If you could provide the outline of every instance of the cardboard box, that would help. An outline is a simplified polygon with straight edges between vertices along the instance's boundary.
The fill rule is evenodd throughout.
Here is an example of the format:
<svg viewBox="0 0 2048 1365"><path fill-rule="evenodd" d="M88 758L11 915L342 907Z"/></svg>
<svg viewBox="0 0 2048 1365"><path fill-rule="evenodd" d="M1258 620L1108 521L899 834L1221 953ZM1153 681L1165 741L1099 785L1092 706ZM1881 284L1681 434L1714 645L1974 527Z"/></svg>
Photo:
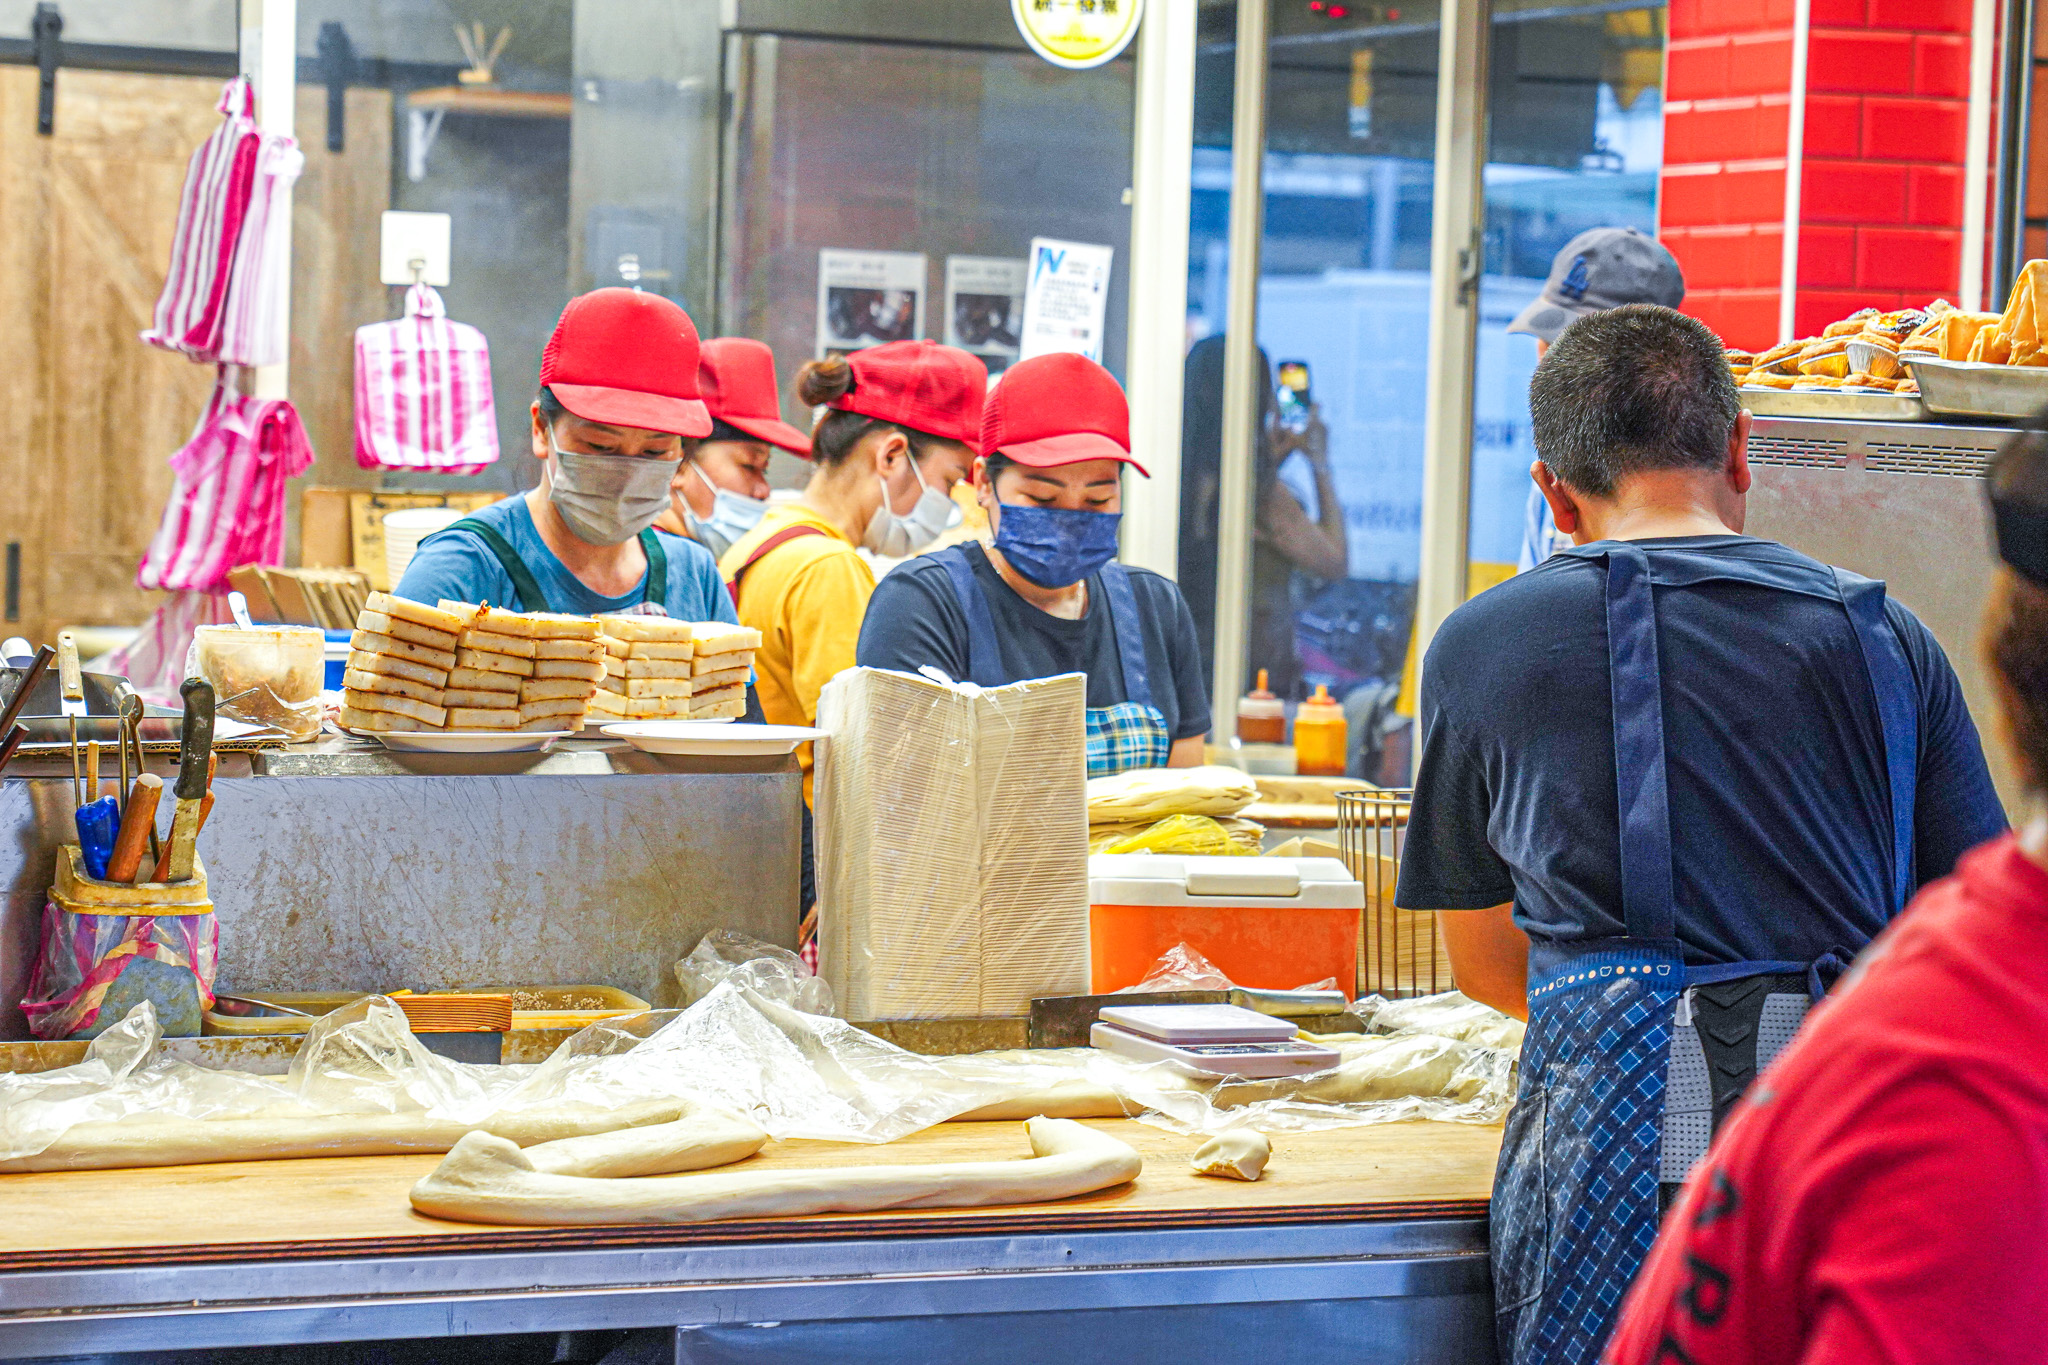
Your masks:
<svg viewBox="0 0 2048 1365"><path fill-rule="evenodd" d="M300 564L307 567L353 568L349 497L360 490L329 486L308 486L301 491L300 544Z"/></svg>
<svg viewBox="0 0 2048 1365"><path fill-rule="evenodd" d="M348 496L352 565L366 577L374 590L388 591L394 586L389 580L386 563L383 518L386 513L403 508L452 507L467 513L495 503L507 495L500 492L390 492L351 490ZM302 526L302 546L306 543Z"/></svg>

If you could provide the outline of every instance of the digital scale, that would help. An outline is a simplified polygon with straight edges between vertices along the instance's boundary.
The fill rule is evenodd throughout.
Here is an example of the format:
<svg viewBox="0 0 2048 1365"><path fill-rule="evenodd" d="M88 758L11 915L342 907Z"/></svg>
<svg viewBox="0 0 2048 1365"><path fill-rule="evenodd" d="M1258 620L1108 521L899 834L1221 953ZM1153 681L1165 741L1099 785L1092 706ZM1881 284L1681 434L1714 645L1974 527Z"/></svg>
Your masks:
<svg viewBox="0 0 2048 1365"><path fill-rule="evenodd" d="M1143 1062L1167 1062L1190 1074L1255 1079L1290 1077L1334 1067L1342 1060L1334 1049L1298 1040L1295 1024L1229 1004L1111 1006L1103 1009L1089 1034L1092 1047Z"/></svg>

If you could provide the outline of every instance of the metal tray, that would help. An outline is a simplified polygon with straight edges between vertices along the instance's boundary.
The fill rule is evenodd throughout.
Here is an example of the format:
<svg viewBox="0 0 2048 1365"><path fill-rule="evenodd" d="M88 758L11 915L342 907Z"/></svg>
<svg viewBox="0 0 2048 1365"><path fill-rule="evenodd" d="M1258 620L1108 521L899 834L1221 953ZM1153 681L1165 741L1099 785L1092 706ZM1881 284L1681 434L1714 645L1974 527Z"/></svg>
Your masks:
<svg viewBox="0 0 2048 1365"><path fill-rule="evenodd" d="M1825 391L1798 392L1780 389L1739 387L1738 396L1742 406L1754 415L1910 422L1926 420L1927 411L1920 396L1908 394Z"/></svg>
<svg viewBox="0 0 2048 1365"><path fill-rule="evenodd" d="M2048 406L2048 368L1927 359L1910 359L1906 362L1921 384L1924 402L1930 412L1954 416L2006 419L2029 417Z"/></svg>

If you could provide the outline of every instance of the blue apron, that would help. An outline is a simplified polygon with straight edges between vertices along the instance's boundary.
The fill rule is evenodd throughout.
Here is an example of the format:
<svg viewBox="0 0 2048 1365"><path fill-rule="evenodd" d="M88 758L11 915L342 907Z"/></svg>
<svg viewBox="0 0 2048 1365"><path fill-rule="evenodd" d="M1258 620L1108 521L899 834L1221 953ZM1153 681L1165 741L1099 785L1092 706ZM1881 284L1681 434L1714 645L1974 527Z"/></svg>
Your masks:
<svg viewBox="0 0 2048 1365"><path fill-rule="evenodd" d="M1528 1020L1517 1101L1507 1123L1492 1205L1492 1251L1500 1357L1510 1365L1594 1362L1611 1334L1621 1301L1657 1234L1668 1068L1688 989L1737 979L1797 973L1820 995L1820 964L1768 960L1687 967L1674 931L1672 854L1654 592L1718 581L1748 583L1842 604L1857 638L1882 725L1892 811L1892 915L1903 907L1912 884L1918 713L1917 693L1904 650L1884 614L1885 585L1793 555L1756 561L1661 549L1654 570L1640 546L1605 542L1559 552L1606 563L1606 609L1619 805L1624 938L1531 945Z"/></svg>
<svg viewBox="0 0 2048 1365"><path fill-rule="evenodd" d="M1087 775L1093 778L1141 768L1166 767L1173 741L1163 715L1152 703L1148 664L1139 612L1128 571L1119 562L1106 563L1098 576L1115 632L1126 700L1112 706L1087 708ZM1020 680L1007 676L1002 668L998 638L990 609L965 549L956 545L934 555L946 568L968 624L968 680L985 687L1003 686Z"/></svg>

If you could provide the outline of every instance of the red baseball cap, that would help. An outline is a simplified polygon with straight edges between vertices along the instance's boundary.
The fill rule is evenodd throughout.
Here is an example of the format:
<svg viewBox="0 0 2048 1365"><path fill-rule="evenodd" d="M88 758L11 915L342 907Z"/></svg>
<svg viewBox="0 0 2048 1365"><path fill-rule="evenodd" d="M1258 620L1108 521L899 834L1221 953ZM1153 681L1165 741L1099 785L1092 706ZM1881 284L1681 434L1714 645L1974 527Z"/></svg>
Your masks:
<svg viewBox="0 0 2048 1365"><path fill-rule="evenodd" d="M979 443L983 455L999 453L1023 465L1044 468L1108 458L1131 464L1141 474L1150 475L1130 454L1128 402L1119 384L1104 367L1078 354L1053 353L1023 361L1008 368L986 403Z"/></svg>
<svg viewBox="0 0 2048 1365"><path fill-rule="evenodd" d="M712 418L769 443L808 459L812 451L809 437L781 419L773 354L766 344L747 338L718 338L702 344L698 375L699 390Z"/></svg>
<svg viewBox="0 0 2048 1365"><path fill-rule="evenodd" d="M981 360L966 351L925 340L890 343L857 351L848 356L853 382L849 391L826 406L900 424L927 434L974 446L981 432L988 371Z"/></svg>
<svg viewBox="0 0 2048 1365"><path fill-rule="evenodd" d="M564 309L542 355L539 379L571 413L588 421L696 437L710 433L712 420L698 389L699 335L681 306L661 296L622 287L608 287L575 297Z"/></svg>

